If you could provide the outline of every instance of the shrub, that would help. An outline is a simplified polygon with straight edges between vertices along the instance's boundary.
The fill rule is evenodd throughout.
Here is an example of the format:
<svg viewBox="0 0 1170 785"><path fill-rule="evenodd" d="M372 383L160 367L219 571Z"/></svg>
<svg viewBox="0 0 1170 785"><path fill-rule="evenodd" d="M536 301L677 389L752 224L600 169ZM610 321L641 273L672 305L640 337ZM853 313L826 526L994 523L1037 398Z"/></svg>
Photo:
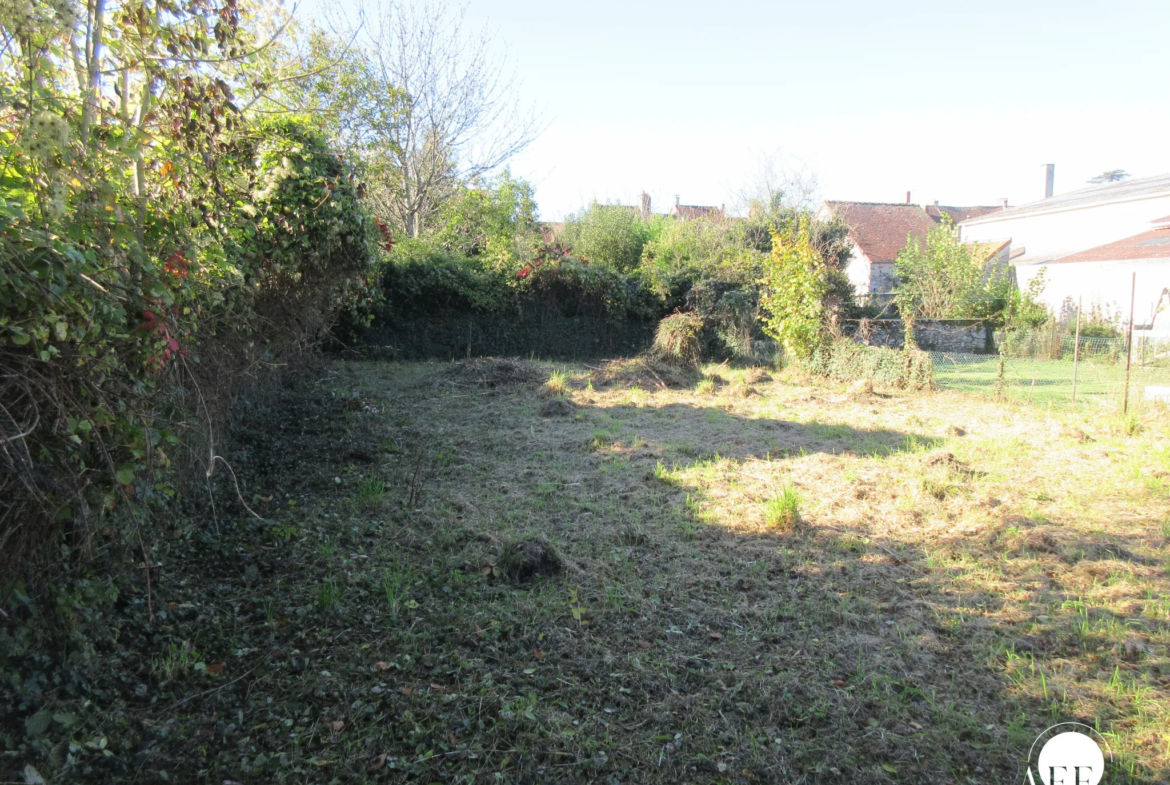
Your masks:
<svg viewBox="0 0 1170 785"><path fill-rule="evenodd" d="M250 373L317 340L343 298L354 291L369 262L369 229L349 169L307 125L287 119L239 128L239 134L220 138L217 159L187 156L182 148L164 145L155 152L175 174L142 209L123 184L91 172L111 219L95 220L87 199L67 200L51 231L27 208L38 200L36 180L18 169L3 170L0 227L0 437L7 446L0 458L0 579L28 568L31 558L64 527L72 545L86 549L97 523L130 500L164 506L177 494L181 461L203 462L201 475L215 468L208 437ZM189 180L178 184L178 166L196 167ZM144 550L140 526L134 533Z"/></svg>
<svg viewBox="0 0 1170 785"><path fill-rule="evenodd" d="M872 347L845 339L839 339L819 348L808 364L809 370L825 377L840 381L867 379L890 387L913 390L928 389L933 385L933 362L929 354L916 349L895 350L883 347Z"/></svg>
<svg viewBox="0 0 1170 785"><path fill-rule="evenodd" d="M659 358L687 365L698 366L701 358L701 350L700 333L703 328L703 320L696 313L676 313L661 320L655 333L653 351Z"/></svg>
<svg viewBox="0 0 1170 785"><path fill-rule="evenodd" d="M604 205L594 204L589 208L571 217L565 223L560 239L584 258L624 273L632 272L640 263L645 245L650 236L651 228L633 208L616 205Z"/></svg>
<svg viewBox="0 0 1170 785"><path fill-rule="evenodd" d="M815 354L825 341L824 319L825 309L823 299L828 291L825 266L821 255L812 244L809 219L802 218L797 229L788 229L773 236L773 251L767 263L760 305L764 314L763 319L764 331L781 343L787 356L799 361L807 360Z"/></svg>

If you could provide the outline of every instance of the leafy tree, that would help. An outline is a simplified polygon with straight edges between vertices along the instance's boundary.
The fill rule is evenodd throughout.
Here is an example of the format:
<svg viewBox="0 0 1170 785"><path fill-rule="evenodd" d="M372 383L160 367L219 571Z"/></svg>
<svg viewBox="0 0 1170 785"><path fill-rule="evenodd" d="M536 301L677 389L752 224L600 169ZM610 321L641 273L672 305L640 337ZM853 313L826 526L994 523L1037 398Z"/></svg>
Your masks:
<svg viewBox="0 0 1170 785"><path fill-rule="evenodd" d="M494 177L479 179L471 184L459 186L454 195L444 202L435 221L434 238L448 251L483 260L493 267L515 271L529 256L538 236L536 221L536 207L532 185L505 170Z"/></svg>
<svg viewBox="0 0 1170 785"><path fill-rule="evenodd" d="M916 237L910 237L906 246L895 258L895 273L897 280L895 298L903 315L930 319L966 318L974 314L973 301L981 297L985 265L972 256L970 248L959 241L957 230L945 216L942 222L928 232L925 245Z"/></svg>
<svg viewBox="0 0 1170 785"><path fill-rule="evenodd" d="M629 273L636 269L641 261L644 247L650 238L651 228L633 208L617 205L600 205L595 203L579 213L568 217L561 236L562 243L571 247L577 255L592 262L608 266L620 272Z"/></svg>
<svg viewBox="0 0 1170 785"><path fill-rule="evenodd" d="M811 221L806 217L800 220L796 228L790 227L775 235L771 255L766 262L760 306L763 313L762 321L765 332L781 343L788 356L799 361L808 360L825 341L825 297L829 290L825 262L812 242Z"/></svg>
<svg viewBox="0 0 1170 785"><path fill-rule="evenodd" d="M1093 184L1100 184L1120 181L1129 178L1131 175L1123 170L1119 169L1109 170L1086 181Z"/></svg>

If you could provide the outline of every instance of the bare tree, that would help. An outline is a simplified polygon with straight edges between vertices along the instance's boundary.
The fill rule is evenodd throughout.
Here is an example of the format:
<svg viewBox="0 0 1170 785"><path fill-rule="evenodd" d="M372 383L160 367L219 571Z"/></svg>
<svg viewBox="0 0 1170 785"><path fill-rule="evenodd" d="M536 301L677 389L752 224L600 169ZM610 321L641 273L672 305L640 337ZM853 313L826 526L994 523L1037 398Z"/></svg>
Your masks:
<svg viewBox="0 0 1170 785"><path fill-rule="evenodd" d="M816 173L803 163L793 163L776 154L762 153L756 156L755 172L747 184L736 193L738 209L748 213L755 211L774 212L785 209L809 210L814 206L819 190L819 179Z"/></svg>
<svg viewBox="0 0 1170 785"><path fill-rule="evenodd" d="M389 219L406 235L418 237L457 183L493 171L530 144L540 130L535 112L520 105L517 80L505 74L505 60L494 53L489 32L472 33L465 30L465 7L454 9L434 0L403 3L387 2L363 13L362 44L381 83L402 92L394 98L400 108L380 145L383 161L368 170L369 198L375 211Z"/></svg>

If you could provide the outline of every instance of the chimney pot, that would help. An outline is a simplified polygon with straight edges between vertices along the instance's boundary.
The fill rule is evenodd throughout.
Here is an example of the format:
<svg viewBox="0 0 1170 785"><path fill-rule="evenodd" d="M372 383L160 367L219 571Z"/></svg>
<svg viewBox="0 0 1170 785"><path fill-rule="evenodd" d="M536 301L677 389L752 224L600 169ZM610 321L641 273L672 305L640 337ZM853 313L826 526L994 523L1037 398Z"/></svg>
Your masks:
<svg viewBox="0 0 1170 785"><path fill-rule="evenodd" d="M911 202L911 192L907 190L906 195L906 204L910 204Z"/></svg>
<svg viewBox="0 0 1170 785"><path fill-rule="evenodd" d="M1009 198L1005 197L1001 199L1001 203L1002 209L1006 209L1008 208Z"/></svg>

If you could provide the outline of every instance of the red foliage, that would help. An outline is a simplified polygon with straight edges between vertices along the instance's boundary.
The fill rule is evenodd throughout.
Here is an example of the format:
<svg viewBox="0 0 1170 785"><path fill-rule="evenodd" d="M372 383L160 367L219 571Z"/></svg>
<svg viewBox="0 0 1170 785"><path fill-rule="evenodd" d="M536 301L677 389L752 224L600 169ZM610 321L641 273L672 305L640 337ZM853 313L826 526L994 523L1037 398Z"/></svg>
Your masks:
<svg viewBox="0 0 1170 785"><path fill-rule="evenodd" d="M535 249L533 261L527 265L517 274L517 278L523 279L529 276L533 271L546 263L555 264L569 260L578 262L584 265L589 265L588 260L573 256L571 247L562 246L560 242L551 244L547 243L539 244Z"/></svg>
<svg viewBox="0 0 1170 785"><path fill-rule="evenodd" d="M382 249L389 252L393 247L395 243L389 228L380 220L376 220L376 224L382 239Z"/></svg>

